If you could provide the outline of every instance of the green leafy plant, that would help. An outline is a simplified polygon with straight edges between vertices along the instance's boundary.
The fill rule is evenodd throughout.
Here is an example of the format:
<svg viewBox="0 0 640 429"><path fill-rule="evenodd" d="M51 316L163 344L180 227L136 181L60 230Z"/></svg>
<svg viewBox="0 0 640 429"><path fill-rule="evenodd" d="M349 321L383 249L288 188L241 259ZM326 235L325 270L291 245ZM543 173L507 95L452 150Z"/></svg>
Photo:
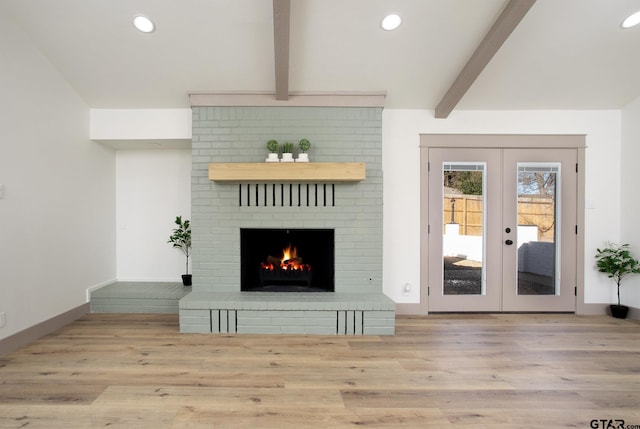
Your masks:
<svg viewBox="0 0 640 429"><path fill-rule="evenodd" d="M302 152L302 153L306 153L306 151L310 149L311 144L308 139L304 138L299 141L299 146Z"/></svg>
<svg viewBox="0 0 640 429"><path fill-rule="evenodd" d="M276 153L278 150L279 145L277 141L272 139L268 141L266 145L268 149L271 153Z"/></svg>
<svg viewBox="0 0 640 429"><path fill-rule="evenodd" d="M178 248L185 254L186 258L186 275L189 271L189 259L191 248L191 235L190 222L187 218L183 221L181 216L177 216L175 220L177 227L173 229L173 233L169 238L168 243L172 243L174 248Z"/></svg>
<svg viewBox="0 0 640 429"><path fill-rule="evenodd" d="M606 248L600 249L598 248L595 255L598 271L606 274L615 281L617 288L618 305L620 305L620 288L623 278L629 274L640 273L640 262L631 255L629 248L629 244L618 245L614 243L608 242Z"/></svg>
<svg viewBox="0 0 640 429"><path fill-rule="evenodd" d="M292 142L285 142L283 145L283 153L293 153L293 146L294 146Z"/></svg>

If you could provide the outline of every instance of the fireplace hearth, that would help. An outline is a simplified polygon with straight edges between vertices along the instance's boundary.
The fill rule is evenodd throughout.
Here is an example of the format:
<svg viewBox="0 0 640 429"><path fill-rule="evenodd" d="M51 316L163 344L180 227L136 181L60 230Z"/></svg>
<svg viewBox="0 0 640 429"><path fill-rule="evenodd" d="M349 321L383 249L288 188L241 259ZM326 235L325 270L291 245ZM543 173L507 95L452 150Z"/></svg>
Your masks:
<svg viewBox="0 0 640 429"><path fill-rule="evenodd" d="M240 230L241 258L241 291L250 292L334 292L334 229L262 229L244 228Z"/></svg>

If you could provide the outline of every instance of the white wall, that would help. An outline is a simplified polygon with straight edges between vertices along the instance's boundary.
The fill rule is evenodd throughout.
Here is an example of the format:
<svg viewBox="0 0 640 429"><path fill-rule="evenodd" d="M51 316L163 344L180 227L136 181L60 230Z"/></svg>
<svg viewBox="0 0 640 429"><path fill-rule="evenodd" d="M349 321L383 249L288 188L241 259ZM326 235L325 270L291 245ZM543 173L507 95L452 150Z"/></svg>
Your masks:
<svg viewBox="0 0 640 429"><path fill-rule="evenodd" d="M174 226L175 217L179 215L190 220L191 150L121 150L116 153L117 221L117 279L123 281L180 281L180 276L185 270L185 258L180 250L172 248L167 242Z"/></svg>
<svg viewBox="0 0 640 429"><path fill-rule="evenodd" d="M383 115L384 224L384 263L383 288L385 293L398 303L418 303L420 286L420 165L419 133L484 133L507 134L586 134L586 172L585 195L590 207L585 213L585 303L611 302L612 292L595 269L593 256L596 249L608 240L617 241L620 236L620 189L621 111L454 111L448 119L435 119L432 111L384 109ZM406 283L410 285L409 293L404 292Z"/></svg>
<svg viewBox="0 0 640 429"><path fill-rule="evenodd" d="M618 242L620 235L620 176L610 173L619 171L621 161L621 111L520 111L512 112L456 111L446 120L434 119L432 111L384 109L383 114L384 221L384 292L400 303L419 303L420 271L420 192L419 133L587 134L585 197L589 206L585 213L585 303L612 302L614 291L605 278L596 271L593 265L595 249L609 240ZM178 251L165 244L175 215L190 216L190 154L188 150L164 151L160 150L124 151L117 153L118 261L117 277L121 280L166 280L177 281L184 270L184 259ZM625 115L638 114L631 105ZM410 292L404 292L408 284Z"/></svg>
<svg viewBox="0 0 640 429"><path fill-rule="evenodd" d="M629 243L633 254L638 260L640 256L640 224L637 217L640 212L640 202L637 177L640 158L640 97L623 108L622 115L623 130L622 137L622 159L621 174L622 178L621 189L622 198L621 209L621 232L622 242ZM633 275L624 279L621 289L621 303L640 309L640 275Z"/></svg>
<svg viewBox="0 0 640 429"><path fill-rule="evenodd" d="M192 135L192 116L191 109L91 109L90 136L92 140L155 140L159 141L168 140L190 140Z"/></svg>
<svg viewBox="0 0 640 429"><path fill-rule="evenodd" d="M0 312L6 313L6 326L0 329L1 339L86 303L87 289L115 279L115 175L113 151L89 140L89 108L36 48L29 43L12 21L0 14L0 184L4 185L5 196L0 201Z"/></svg>

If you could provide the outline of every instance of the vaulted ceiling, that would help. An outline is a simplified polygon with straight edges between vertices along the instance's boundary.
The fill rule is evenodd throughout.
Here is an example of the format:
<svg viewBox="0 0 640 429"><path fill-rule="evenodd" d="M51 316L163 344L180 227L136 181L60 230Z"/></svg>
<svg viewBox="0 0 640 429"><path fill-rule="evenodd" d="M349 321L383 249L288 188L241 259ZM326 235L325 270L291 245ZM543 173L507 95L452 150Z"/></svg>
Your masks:
<svg viewBox="0 0 640 429"><path fill-rule="evenodd" d="M281 1L268 0L0 0L0 11L14 21L92 108L187 108L189 92L276 92L276 57L274 53L274 5ZM435 109L508 4L508 0L290 0L286 85L289 92L352 92L387 91L386 108ZM640 96L640 27L622 30L619 23L629 14L640 10L640 0L537 0L456 104L455 109L505 110L520 109L617 109ZM152 18L158 28L151 34L140 33L132 25L133 17L141 14ZM379 23L387 13L398 13L404 20L399 30L383 31Z"/></svg>

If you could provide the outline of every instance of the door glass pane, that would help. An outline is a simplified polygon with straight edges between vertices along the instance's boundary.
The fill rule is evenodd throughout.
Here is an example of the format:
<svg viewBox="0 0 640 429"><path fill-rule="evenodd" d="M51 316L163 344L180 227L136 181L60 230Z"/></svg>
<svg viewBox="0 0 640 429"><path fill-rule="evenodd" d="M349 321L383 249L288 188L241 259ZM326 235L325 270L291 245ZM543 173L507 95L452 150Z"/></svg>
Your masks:
<svg viewBox="0 0 640 429"><path fill-rule="evenodd" d="M486 294L485 283L485 272L483 264L484 255L485 171L485 163L450 163L443 163L443 245L443 295L482 295Z"/></svg>
<svg viewBox="0 0 640 429"><path fill-rule="evenodd" d="M518 191L517 208L518 217L517 240L517 295L558 295L558 245L557 241L558 233L559 217L557 200L559 187L560 167L558 163L518 163L517 187Z"/></svg>

